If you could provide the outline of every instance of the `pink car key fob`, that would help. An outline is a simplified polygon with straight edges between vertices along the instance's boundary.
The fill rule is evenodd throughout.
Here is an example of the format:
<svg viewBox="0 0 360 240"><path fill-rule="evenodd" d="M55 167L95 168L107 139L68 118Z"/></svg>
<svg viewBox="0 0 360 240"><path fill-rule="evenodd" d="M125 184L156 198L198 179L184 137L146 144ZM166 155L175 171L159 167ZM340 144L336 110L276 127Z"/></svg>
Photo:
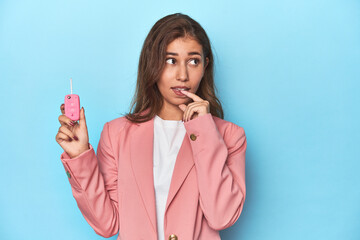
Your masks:
<svg viewBox="0 0 360 240"><path fill-rule="evenodd" d="M80 100L78 95L72 93L72 83L72 79L70 79L71 93L65 96L64 104L65 106L65 115L74 121L78 121L80 118Z"/></svg>

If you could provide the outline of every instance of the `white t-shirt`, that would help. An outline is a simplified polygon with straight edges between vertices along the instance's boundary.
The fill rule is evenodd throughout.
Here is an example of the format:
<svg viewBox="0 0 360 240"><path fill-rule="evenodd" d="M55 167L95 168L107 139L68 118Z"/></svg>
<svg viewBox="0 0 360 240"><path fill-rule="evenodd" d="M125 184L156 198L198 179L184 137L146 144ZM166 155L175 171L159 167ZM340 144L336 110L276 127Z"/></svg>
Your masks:
<svg viewBox="0 0 360 240"><path fill-rule="evenodd" d="M182 121L170 120L164 120L156 115L154 119L154 135L153 168L154 182L156 205L158 240L164 240L164 214L173 171L178 153L186 133L184 125Z"/></svg>

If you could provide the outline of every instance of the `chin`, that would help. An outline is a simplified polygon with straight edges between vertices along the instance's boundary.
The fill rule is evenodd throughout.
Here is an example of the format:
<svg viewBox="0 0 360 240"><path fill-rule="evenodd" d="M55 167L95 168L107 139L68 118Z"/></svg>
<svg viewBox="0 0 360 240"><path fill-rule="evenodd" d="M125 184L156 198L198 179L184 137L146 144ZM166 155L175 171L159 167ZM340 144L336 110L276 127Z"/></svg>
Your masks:
<svg viewBox="0 0 360 240"><path fill-rule="evenodd" d="M167 101L167 102L173 104L171 105L175 105L177 106L181 104L188 104L191 100L188 98L173 98L175 99L171 99L171 101Z"/></svg>

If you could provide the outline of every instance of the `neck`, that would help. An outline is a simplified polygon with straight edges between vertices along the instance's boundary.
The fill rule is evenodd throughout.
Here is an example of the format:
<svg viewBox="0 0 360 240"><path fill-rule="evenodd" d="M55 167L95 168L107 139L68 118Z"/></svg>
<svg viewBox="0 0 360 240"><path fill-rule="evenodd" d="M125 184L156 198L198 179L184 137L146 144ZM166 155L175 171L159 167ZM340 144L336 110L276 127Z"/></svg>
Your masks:
<svg viewBox="0 0 360 240"><path fill-rule="evenodd" d="M183 115L183 111L177 106L173 105L169 105L165 103L164 104L158 115L158 116L164 120L178 120L176 121L182 120Z"/></svg>

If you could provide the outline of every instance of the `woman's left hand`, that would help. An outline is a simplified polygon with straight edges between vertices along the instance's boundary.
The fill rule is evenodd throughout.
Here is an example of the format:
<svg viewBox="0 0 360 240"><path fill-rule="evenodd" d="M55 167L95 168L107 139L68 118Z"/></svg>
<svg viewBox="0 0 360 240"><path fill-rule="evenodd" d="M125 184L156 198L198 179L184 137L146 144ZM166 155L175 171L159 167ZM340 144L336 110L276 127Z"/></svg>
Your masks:
<svg viewBox="0 0 360 240"><path fill-rule="evenodd" d="M199 116L206 115L204 114L210 113L210 103L206 100L201 99L200 97L190 92L183 90L180 91L195 102L193 102L187 105L183 104L180 104L179 107L182 111L184 111L183 117L183 121L185 122L195 118Z"/></svg>

